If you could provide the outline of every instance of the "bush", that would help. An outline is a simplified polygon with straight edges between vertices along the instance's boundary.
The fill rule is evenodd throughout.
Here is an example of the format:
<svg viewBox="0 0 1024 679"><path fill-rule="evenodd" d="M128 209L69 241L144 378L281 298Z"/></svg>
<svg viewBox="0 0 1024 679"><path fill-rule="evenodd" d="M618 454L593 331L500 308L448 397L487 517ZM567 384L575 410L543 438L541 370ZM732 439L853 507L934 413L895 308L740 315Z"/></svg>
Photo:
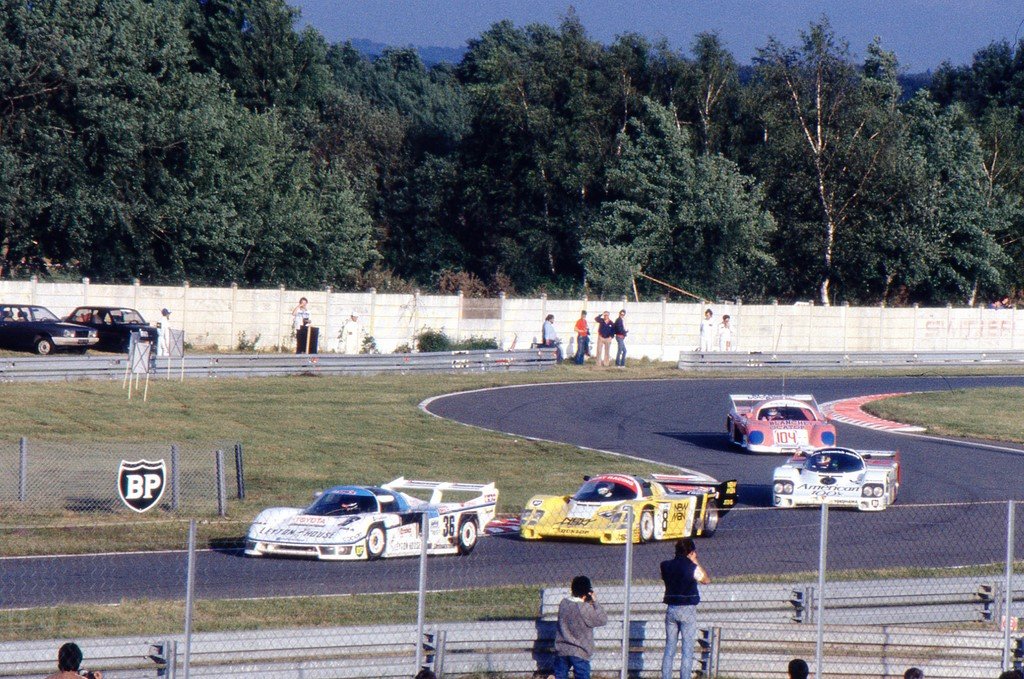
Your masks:
<svg viewBox="0 0 1024 679"><path fill-rule="evenodd" d="M491 338L473 336L457 342L453 340L442 331L427 329L416 336L416 345L420 352L440 352L464 350L485 350L498 348L497 341Z"/></svg>

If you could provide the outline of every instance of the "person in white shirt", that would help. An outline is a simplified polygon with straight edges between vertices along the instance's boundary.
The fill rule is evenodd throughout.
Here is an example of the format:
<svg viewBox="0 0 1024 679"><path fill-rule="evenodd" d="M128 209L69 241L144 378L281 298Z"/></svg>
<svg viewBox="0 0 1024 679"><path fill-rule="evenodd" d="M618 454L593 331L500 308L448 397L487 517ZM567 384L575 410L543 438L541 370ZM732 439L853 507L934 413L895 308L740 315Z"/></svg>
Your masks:
<svg viewBox="0 0 1024 679"><path fill-rule="evenodd" d="M713 312L709 307L704 313L704 318L701 323L700 328L700 340L699 351L704 352L709 352L714 350L715 325L713 319Z"/></svg>
<svg viewBox="0 0 1024 679"><path fill-rule="evenodd" d="M364 339L364 333L359 320L359 314L355 309L350 312L349 318L344 321L340 333L340 351L344 354L357 354L361 353Z"/></svg>
<svg viewBox="0 0 1024 679"><path fill-rule="evenodd" d="M309 325L310 321L310 312L308 308L308 301L306 297L301 297L298 304L292 311L293 321L293 330L297 330L305 325Z"/></svg>
<svg viewBox="0 0 1024 679"><path fill-rule="evenodd" d="M718 347L719 351L732 351L733 347L733 331L730 325L730 315L723 315L722 321L718 327Z"/></svg>

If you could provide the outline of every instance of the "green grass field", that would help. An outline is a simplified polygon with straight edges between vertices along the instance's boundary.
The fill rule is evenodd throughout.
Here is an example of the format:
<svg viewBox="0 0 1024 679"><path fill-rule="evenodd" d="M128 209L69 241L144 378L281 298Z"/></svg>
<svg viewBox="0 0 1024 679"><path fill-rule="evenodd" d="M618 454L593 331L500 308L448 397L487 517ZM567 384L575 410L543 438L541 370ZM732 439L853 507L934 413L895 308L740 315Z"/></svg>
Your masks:
<svg viewBox="0 0 1024 679"><path fill-rule="evenodd" d="M907 424L914 424L926 427L929 434L958 437L1020 442L1024 442L1024 420L1020 415L1020 405L1024 399L1024 388L991 388L971 390L953 390L923 393L885 399L867 404L863 409L877 416Z"/></svg>

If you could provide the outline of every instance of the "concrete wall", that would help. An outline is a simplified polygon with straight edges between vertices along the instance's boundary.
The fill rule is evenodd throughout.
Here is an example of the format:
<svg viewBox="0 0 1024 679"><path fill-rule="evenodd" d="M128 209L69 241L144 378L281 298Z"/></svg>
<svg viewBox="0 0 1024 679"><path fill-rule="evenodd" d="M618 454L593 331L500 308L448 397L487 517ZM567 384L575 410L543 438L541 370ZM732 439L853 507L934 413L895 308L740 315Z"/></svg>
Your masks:
<svg viewBox="0 0 1024 679"><path fill-rule="evenodd" d="M544 316L554 313L557 330L567 350L572 328L583 308L591 321L599 312L626 309L629 356L676 361L680 352L697 348L699 327L704 308L713 308L716 321L730 313L736 351L788 351L967 350L1024 349L1024 318L1021 311L968 308L902 308L796 305L760 305L673 303L662 301L520 299L475 300L453 295L338 293L327 290L245 289L180 286L98 285L85 279L80 283L43 283L35 281L0 281L0 303L38 303L63 316L82 304L118 305L136 308L152 323L162 321L160 309L171 310L169 325L184 329L191 347L236 348L243 332L249 342L258 337L257 349L270 350L291 345L291 311L300 297L308 297L313 324L321 328L321 351L337 350L340 329L352 310L359 312L364 330L374 337L381 352L392 352L426 328L441 330L457 340L477 335L497 339L502 348L523 348L539 338Z"/></svg>

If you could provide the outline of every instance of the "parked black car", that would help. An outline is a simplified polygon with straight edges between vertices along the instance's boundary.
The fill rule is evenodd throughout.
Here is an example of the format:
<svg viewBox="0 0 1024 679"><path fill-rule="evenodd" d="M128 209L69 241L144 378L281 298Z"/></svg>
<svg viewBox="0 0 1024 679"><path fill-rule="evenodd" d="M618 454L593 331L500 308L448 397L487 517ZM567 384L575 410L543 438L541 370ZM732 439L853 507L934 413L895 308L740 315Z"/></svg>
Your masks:
<svg viewBox="0 0 1024 679"><path fill-rule="evenodd" d="M102 351L125 353L129 352L130 336L132 332L139 332L141 341L153 343L157 342L158 330L147 323L139 312L131 308L103 306L80 306L67 316L67 321L92 328L98 333L99 341L95 348Z"/></svg>
<svg viewBox="0 0 1024 679"><path fill-rule="evenodd" d="M63 321L45 307L33 305L4 304L0 306L0 348L24 351L33 351L38 354L46 355L60 350L77 353L84 353L99 341L97 332L90 328Z"/></svg>

